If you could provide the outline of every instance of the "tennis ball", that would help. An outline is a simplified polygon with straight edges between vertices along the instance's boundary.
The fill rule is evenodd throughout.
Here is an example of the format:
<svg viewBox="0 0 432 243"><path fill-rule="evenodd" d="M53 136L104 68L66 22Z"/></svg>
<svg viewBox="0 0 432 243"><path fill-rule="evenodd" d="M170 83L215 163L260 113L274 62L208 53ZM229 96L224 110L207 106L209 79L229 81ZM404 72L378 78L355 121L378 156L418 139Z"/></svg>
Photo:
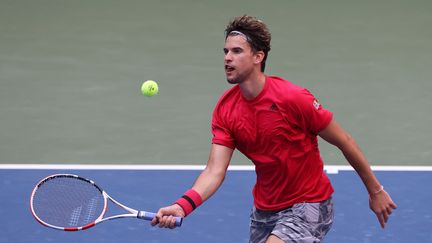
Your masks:
<svg viewBox="0 0 432 243"><path fill-rule="evenodd" d="M151 80L148 80L144 82L141 87L141 91L144 96L150 97L156 95L158 92L158 85L155 81Z"/></svg>

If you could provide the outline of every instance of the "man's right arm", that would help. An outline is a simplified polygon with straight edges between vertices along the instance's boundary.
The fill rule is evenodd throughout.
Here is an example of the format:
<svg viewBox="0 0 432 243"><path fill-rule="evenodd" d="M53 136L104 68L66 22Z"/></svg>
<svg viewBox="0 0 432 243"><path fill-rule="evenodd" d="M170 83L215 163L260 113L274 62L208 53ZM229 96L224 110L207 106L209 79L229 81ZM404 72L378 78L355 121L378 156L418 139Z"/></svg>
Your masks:
<svg viewBox="0 0 432 243"><path fill-rule="evenodd" d="M198 193L202 199L203 203L215 193L222 183L225 177L227 169L229 164L234 150L230 148L221 145L213 144L211 148L208 162L205 169L200 174L193 185L192 189ZM185 211L177 204L173 204L173 205L159 209L155 217L152 221L152 226L158 225L163 228L175 228L175 219L173 216L185 217Z"/></svg>

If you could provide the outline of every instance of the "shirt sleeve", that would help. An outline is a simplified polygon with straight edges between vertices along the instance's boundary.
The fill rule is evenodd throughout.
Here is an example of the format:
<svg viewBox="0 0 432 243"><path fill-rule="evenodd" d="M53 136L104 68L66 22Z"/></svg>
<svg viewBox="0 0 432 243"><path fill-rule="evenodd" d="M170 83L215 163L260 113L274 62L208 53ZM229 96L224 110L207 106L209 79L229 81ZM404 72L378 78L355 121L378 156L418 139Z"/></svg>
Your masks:
<svg viewBox="0 0 432 243"><path fill-rule="evenodd" d="M331 121L333 117L333 113L322 106L318 101L307 89L303 89L296 98L296 109L298 113L299 124L301 125L303 129L315 135L317 135L321 131L327 127Z"/></svg>
<svg viewBox="0 0 432 243"><path fill-rule="evenodd" d="M217 106L213 113L212 119L211 130L213 135L212 142L213 144L217 144L225 146L232 149L235 149L235 141L230 130L226 124L226 121L221 117L220 113L219 106Z"/></svg>

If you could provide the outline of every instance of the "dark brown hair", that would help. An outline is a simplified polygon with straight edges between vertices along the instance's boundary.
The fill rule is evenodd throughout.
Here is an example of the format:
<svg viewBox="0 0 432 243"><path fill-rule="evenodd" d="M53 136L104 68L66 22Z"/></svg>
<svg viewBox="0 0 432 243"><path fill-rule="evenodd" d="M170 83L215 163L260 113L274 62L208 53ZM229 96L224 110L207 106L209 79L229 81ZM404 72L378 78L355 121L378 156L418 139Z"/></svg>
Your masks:
<svg viewBox="0 0 432 243"><path fill-rule="evenodd" d="M263 51L265 55L263 60L261 64L261 71L264 72L265 68L266 60L269 52L271 48L270 44L271 40L271 35L265 23L258 19L247 15L236 17L226 26L225 31L225 40L228 36L239 35L238 31L239 32L245 35L247 40L251 47L254 52Z"/></svg>

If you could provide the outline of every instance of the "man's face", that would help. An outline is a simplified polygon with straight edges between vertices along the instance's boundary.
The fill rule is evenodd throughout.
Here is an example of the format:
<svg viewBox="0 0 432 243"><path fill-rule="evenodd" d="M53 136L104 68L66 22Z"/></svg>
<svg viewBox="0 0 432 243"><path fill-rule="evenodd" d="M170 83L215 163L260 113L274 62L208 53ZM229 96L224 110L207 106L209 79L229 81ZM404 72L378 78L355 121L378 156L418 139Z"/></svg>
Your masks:
<svg viewBox="0 0 432 243"><path fill-rule="evenodd" d="M254 66L254 60L255 60L253 51L246 39L242 36L239 35L235 36L228 36L225 42L224 49L224 53L225 55L224 60L225 72L228 83L234 84L241 83L249 77L252 73Z"/></svg>

